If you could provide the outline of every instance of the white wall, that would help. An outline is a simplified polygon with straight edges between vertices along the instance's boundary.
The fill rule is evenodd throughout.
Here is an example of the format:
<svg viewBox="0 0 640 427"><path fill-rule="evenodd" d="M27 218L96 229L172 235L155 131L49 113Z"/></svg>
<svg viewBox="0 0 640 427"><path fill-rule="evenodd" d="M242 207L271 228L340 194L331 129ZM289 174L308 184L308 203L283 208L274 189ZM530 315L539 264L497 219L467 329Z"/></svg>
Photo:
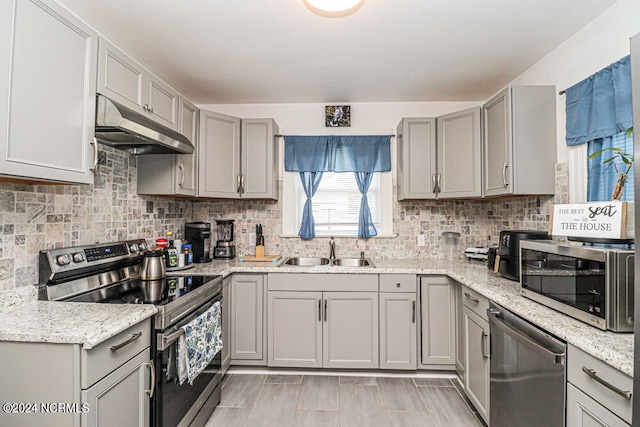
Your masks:
<svg viewBox="0 0 640 427"><path fill-rule="evenodd" d="M580 30L537 63L513 81L513 84L554 84L560 91L571 86L630 53L629 39L640 31L640 0L620 0L602 14ZM557 162L568 161L568 152L565 140L566 128L565 95L557 95L557 123L558 139Z"/></svg>

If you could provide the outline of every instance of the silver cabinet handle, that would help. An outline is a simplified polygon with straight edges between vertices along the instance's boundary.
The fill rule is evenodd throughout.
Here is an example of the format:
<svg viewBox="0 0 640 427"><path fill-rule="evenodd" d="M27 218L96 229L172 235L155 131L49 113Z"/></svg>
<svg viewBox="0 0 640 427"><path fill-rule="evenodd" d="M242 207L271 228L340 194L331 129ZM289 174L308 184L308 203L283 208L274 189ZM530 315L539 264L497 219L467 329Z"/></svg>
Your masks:
<svg viewBox="0 0 640 427"><path fill-rule="evenodd" d="M245 176L244 174L240 174L240 192L242 195L245 191Z"/></svg>
<svg viewBox="0 0 640 427"><path fill-rule="evenodd" d="M416 300L412 301L412 323L416 323Z"/></svg>
<svg viewBox="0 0 640 427"><path fill-rule="evenodd" d="M181 179L179 185L181 187L185 186L184 185L185 175L184 167L183 164L179 164L178 167L178 168L181 172Z"/></svg>
<svg viewBox="0 0 640 427"><path fill-rule="evenodd" d="M324 321L327 322L327 301L325 298L324 303Z"/></svg>
<svg viewBox="0 0 640 427"><path fill-rule="evenodd" d="M155 389L155 368L154 361L152 360L151 359L147 365L149 367L151 374L151 387L150 389L145 391L149 398L153 397L153 396Z"/></svg>
<svg viewBox="0 0 640 427"><path fill-rule="evenodd" d="M482 330L481 343L481 353L484 360L487 360L489 357L490 356L485 353L486 347L486 339L488 336L488 334L483 331Z"/></svg>
<svg viewBox="0 0 640 427"><path fill-rule="evenodd" d="M597 375L597 373L594 369L590 369L582 365L582 371L597 382L604 386L613 392L626 400L630 401L632 397L632 391L626 391L622 390L606 381Z"/></svg>
<svg viewBox="0 0 640 427"><path fill-rule="evenodd" d="M154 112L152 105L149 109L149 112L152 113Z"/></svg>
<svg viewBox="0 0 640 427"><path fill-rule="evenodd" d="M397 288L400 288L401 286L401 282L397 282L396 284Z"/></svg>
<svg viewBox="0 0 640 427"><path fill-rule="evenodd" d="M479 299L475 298L470 294L467 292L464 293L464 294L466 298L470 300L475 303L479 303L480 301Z"/></svg>
<svg viewBox="0 0 640 427"><path fill-rule="evenodd" d="M437 187L437 192L440 193L441 193L441 173L438 173L437 176L437 181L436 179Z"/></svg>
<svg viewBox="0 0 640 427"><path fill-rule="evenodd" d="M505 187L509 186L508 185L506 178L506 171L508 167L508 163L506 161L503 165L502 175L503 181L503 186Z"/></svg>
<svg viewBox="0 0 640 427"><path fill-rule="evenodd" d="M321 322L322 320L322 300L320 299L318 299L318 321Z"/></svg>
<svg viewBox="0 0 640 427"><path fill-rule="evenodd" d="M93 165L90 169L91 172L95 173L97 172L98 158L98 148L97 139L94 137L90 143L93 147L94 151L94 160Z"/></svg>
<svg viewBox="0 0 640 427"><path fill-rule="evenodd" d="M241 193L241 174L237 174L237 188L236 192L239 193Z"/></svg>
<svg viewBox="0 0 640 427"><path fill-rule="evenodd" d="M432 189L433 193L437 194L437 186L436 175L434 172L432 175Z"/></svg>
<svg viewBox="0 0 640 427"><path fill-rule="evenodd" d="M141 337L142 333L143 332L139 332L132 334L130 338L123 342L119 344L112 346L109 347L112 352L116 352L124 347L128 345L136 340Z"/></svg>
<svg viewBox="0 0 640 427"><path fill-rule="evenodd" d="M150 109L148 104L144 104L146 105L142 105L144 106L142 107L144 111L149 112L150 112Z"/></svg>

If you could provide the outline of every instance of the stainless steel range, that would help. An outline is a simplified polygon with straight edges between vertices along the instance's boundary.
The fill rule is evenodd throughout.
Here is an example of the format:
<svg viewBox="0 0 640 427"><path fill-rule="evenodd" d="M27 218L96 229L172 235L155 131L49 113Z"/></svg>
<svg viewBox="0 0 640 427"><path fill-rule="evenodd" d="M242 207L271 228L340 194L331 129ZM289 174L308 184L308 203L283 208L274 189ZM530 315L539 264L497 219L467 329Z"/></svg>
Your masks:
<svg viewBox="0 0 640 427"><path fill-rule="evenodd" d="M184 332L182 327L210 308L214 304L222 299L222 276L171 276L158 280L140 280L141 261L147 249L146 241L140 240L41 251L39 258L39 299L51 301L107 303L118 304L154 304L159 312L152 320L152 355L155 365L155 391L151 403L152 426L203 426L220 401L221 393L221 351L216 355L210 365L190 384L186 382L180 386L177 373L177 340Z"/></svg>

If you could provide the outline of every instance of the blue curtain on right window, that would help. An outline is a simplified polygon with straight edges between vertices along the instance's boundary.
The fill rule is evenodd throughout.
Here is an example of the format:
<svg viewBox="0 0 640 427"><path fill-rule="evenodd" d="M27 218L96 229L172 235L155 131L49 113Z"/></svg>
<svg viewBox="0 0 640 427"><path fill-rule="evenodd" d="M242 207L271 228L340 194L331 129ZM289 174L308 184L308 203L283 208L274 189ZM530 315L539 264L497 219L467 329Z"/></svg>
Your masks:
<svg viewBox="0 0 640 427"><path fill-rule="evenodd" d="M631 155L633 154L633 138L625 136L626 130L633 126L630 56L626 56L566 90L566 140L568 147L588 143L588 156L604 149L619 148ZM610 199L620 172L625 172L627 166L621 162L617 162L617 167L625 169L617 171L611 163L605 165L601 164L616 153L610 149L592 159L587 159L588 176L587 189L587 201L602 201ZM621 200L633 200L633 180L629 179ZM628 177L634 176L632 169Z"/></svg>

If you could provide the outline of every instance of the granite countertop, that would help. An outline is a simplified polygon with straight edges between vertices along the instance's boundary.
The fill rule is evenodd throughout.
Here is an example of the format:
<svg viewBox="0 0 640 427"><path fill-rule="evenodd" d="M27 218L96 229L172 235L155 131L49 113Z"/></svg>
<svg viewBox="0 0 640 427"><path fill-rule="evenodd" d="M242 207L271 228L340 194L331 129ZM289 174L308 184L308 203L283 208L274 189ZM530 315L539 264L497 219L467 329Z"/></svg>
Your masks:
<svg viewBox="0 0 640 427"><path fill-rule="evenodd" d="M509 310L565 341L618 369L629 376L633 376L633 335L603 331L521 296L519 292L519 283L505 279L492 272L482 262L462 260L453 262L434 259L382 259L373 261L377 268L324 266L316 267L279 267L279 263L244 262L215 260L211 263L197 264L192 269L169 273L173 275L194 275L215 274L227 276L233 273L311 273L395 274L446 275L476 291ZM150 305L119 305L84 303L37 302L36 287L27 287L0 294L0 341L21 341L67 343L81 344L85 348L90 348L133 325L155 314L157 309Z"/></svg>
<svg viewBox="0 0 640 427"><path fill-rule="evenodd" d="M72 303L37 301L37 287L20 288L0 296L0 341L44 342L82 345L84 349L89 349L132 326L158 313L153 305L131 305L84 303Z"/></svg>
<svg viewBox="0 0 640 427"><path fill-rule="evenodd" d="M373 261L377 268L324 266L314 267L277 266L280 263L271 263L228 261L215 260L209 263L195 265L193 269L183 272L183 274L219 274L226 276L232 273L271 273L275 272L318 273L328 273L381 274L388 273L432 275L446 275L485 296L491 300L550 333L614 367L629 376L633 377L633 359L634 337L633 333L618 333L603 331L585 323L572 318L520 295L520 286L518 282L507 280L486 268L483 262L461 260L453 262L435 259L382 259Z"/></svg>

